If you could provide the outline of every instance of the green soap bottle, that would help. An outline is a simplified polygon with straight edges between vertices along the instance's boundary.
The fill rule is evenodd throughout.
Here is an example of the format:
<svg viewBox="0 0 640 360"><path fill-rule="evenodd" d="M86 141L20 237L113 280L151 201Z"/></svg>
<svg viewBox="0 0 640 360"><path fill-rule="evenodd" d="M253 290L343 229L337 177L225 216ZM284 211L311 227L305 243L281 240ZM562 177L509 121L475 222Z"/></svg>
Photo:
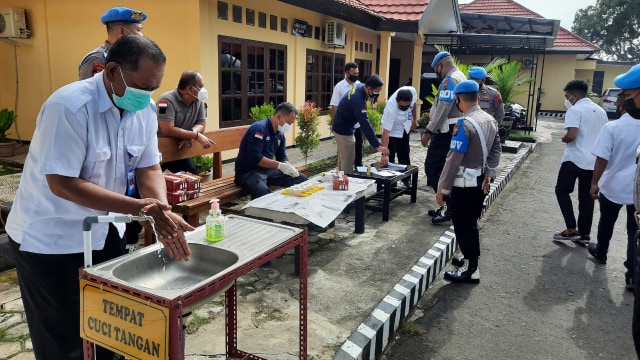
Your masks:
<svg viewBox="0 0 640 360"><path fill-rule="evenodd" d="M211 208L207 217L206 218L206 241L211 242L216 242L220 241L224 239L224 227L225 219L221 212L218 199L213 199L209 202L211 203Z"/></svg>

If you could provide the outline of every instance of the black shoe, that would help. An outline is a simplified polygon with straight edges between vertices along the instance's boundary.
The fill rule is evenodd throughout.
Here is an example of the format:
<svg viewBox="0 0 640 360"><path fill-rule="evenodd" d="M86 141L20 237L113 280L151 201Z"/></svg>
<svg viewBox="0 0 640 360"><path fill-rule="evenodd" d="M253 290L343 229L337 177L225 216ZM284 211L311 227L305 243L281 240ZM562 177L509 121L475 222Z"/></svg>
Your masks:
<svg viewBox="0 0 640 360"><path fill-rule="evenodd" d="M449 213L447 212L446 212L443 214L432 218L432 223L434 224L438 224L446 222L451 221L451 217Z"/></svg>
<svg viewBox="0 0 640 360"><path fill-rule="evenodd" d="M605 255L599 255L598 252L598 248L596 243L590 243L587 245L587 249L590 255L594 258L601 264L606 264L607 260L607 256Z"/></svg>
<svg viewBox="0 0 640 360"><path fill-rule="evenodd" d="M444 279L448 280L455 283L472 283L477 284L480 282L479 271L476 267L471 269L459 269L456 271L449 271L444 273Z"/></svg>
<svg viewBox="0 0 640 360"><path fill-rule="evenodd" d="M451 264L456 267L463 267L465 263L464 257L457 257L453 256L451 260Z"/></svg>
<svg viewBox="0 0 640 360"><path fill-rule="evenodd" d="M439 208L434 210L435 209L432 209L428 210L428 215L432 217L434 217L441 216L444 212L444 206L443 206Z"/></svg>
<svg viewBox="0 0 640 360"><path fill-rule="evenodd" d="M631 274L625 274L625 289L631 292L635 292L635 285L633 277Z"/></svg>
<svg viewBox="0 0 640 360"><path fill-rule="evenodd" d="M590 235L580 235L580 238L571 241L573 242L580 245L586 246L590 243L590 239L591 241Z"/></svg>

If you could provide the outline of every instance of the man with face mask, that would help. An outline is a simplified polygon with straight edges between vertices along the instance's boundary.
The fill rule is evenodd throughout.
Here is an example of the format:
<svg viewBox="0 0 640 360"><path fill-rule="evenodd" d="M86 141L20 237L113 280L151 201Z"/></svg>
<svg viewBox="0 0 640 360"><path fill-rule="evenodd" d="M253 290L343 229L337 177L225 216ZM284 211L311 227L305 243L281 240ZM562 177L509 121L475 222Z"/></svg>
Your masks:
<svg viewBox="0 0 640 360"><path fill-rule="evenodd" d="M142 22L148 17L144 12L124 7L115 7L106 11L101 18L101 22L106 26L108 37L105 43L86 55L82 60L79 66L79 79L82 80L91 77L104 69L108 51L119 38L126 35L138 35L142 36Z"/></svg>
<svg viewBox="0 0 640 360"><path fill-rule="evenodd" d="M501 146L496 123L492 116L482 110L478 104L478 84L470 79L459 83L453 91L457 107L463 112L462 117L456 120L452 133L452 139L446 161L440 177L436 194L436 202L442 206L446 195L450 195L450 210L457 242L464 258L454 258L451 263L459 268L455 271L445 272L444 278L452 282L479 283L480 279L478 264L480 253L478 220L482 211L485 195L489 192L490 184L495 177L501 154ZM464 268L465 258L468 262L468 266Z"/></svg>
<svg viewBox="0 0 640 360"><path fill-rule="evenodd" d="M350 62L344 65L344 78L334 86L332 96L330 102L332 119L334 119L339 106L340 101L349 90L354 86L360 83L358 80L359 74L358 64L354 62ZM362 154L363 140L362 133L359 129L361 125L357 124L353 127L356 129L354 133L355 141L355 155L354 166L362 166Z"/></svg>
<svg viewBox="0 0 640 360"><path fill-rule="evenodd" d="M600 218L598 226L597 243L588 243L588 252L599 262L603 264L607 262L607 254L615 225L620 209L625 206L627 214L626 220L627 240L627 258L624 265L627 270L625 274L625 285L628 291L633 291L633 276L635 260L635 243L634 238L638 228L635 218L635 208L633 204L633 179L636 168L636 150L640 145L640 121L632 118L623 108L626 95L625 90L621 90L616 101L617 109L621 116L618 120L609 122L601 129L592 152L596 158L590 192L591 197L599 200Z"/></svg>
<svg viewBox="0 0 640 360"><path fill-rule="evenodd" d="M565 115L565 125L566 133L561 140L568 145L566 145L555 188L556 197L566 226L565 230L556 232L553 236L553 240L568 240L584 242L589 242L593 217L594 201L590 194L591 183L596 156L592 153L597 136L601 129L608 121L606 113L601 107L593 103L587 95L588 91L588 84L582 80L572 80L564 87L565 97L565 105L568 109ZM576 222L570 195L574 190L576 179L578 183L578 221Z"/></svg>
<svg viewBox="0 0 640 360"><path fill-rule="evenodd" d="M290 164L286 155L286 149L285 134L295 122L298 111L293 105L287 102L283 102L276 107L274 115L266 119L254 122L243 136L235 163L235 183L250 193L253 200L269 193L269 185L287 187L307 181L305 174L300 174L294 166Z"/></svg>
<svg viewBox="0 0 640 360"><path fill-rule="evenodd" d="M434 58L431 65L441 82L430 111L429 122L422 135L421 141L423 146L429 148L424 162L427 179L427 185L437 191L438 182L448 153L451 140L451 132L454 125L449 123L448 119L458 119L462 112L454 105L455 97L453 91L457 84L466 79L465 75L456 67L450 53L444 51L438 53ZM432 223L437 224L452 220L450 214L443 204L438 210L429 210L428 214L432 217ZM450 203L448 194L445 198L445 204Z"/></svg>
<svg viewBox="0 0 640 360"><path fill-rule="evenodd" d="M504 105L500 93L495 89L485 84L487 76L486 70L483 67L475 66L468 69L469 79L476 81L479 85L479 106L488 113L493 116L499 126L501 126L504 118Z"/></svg>
<svg viewBox="0 0 640 360"><path fill-rule="evenodd" d="M627 115L635 121L640 121L640 63L632 67L629 71L614 78L614 86L621 88L624 97L623 106L627 114L623 114L623 117ZM634 275L632 280L635 296L633 310L632 331L636 353L640 358L640 287L638 282L640 278L640 232L636 232L633 241L635 248L635 261L633 265L634 271ZM634 218L637 224L640 217L640 166L636 165L633 194L633 201L635 209ZM636 164L638 163L638 152L636 152ZM627 263L629 260L629 252L627 255ZM636 151L640 151L639 147ZM628 253L630 248L627 248Z"/></svg>
<svg viewBox="0 0 640 360"><path fill-rule="evenodd" d="M127 36L117 40L108 55L105 68L101 75L64 86L50 96L40 110L32 142L25 162L24 171L6 227L15 262L35 359L54 359L79 360L83 358L82 342L80 336L80 292L77 270L84 265L82 224L85 217L145 213L153 218L158 238L170 256L180 260L188 260L190 252L183 231L194 229L178 215L170 211L171 207L167 202L165 182L159 164L155 107L151 99L152 92L160 86L164 73L166 59L164 53L153 41L143 37ZM123 224L99 223L92 226L93 265L122 255ZM138 186L142 199L124 196L130 178ZM114 353L98 349L96 358L112 360Z"/></svg>
<svg viewBox="0 0 640 360"><path fill-rule="evenodd" d="M359 124L370 145L387 158L389 153L387 148L381 145L375 134L371 124L368 119L366 102L373 100L379 93L384 83L380 77L374 74L367 79L364 84L360 84L353 86L349 92L341 99L338 109L332 123L332 130L334 134L337 146L338 163L337 168L345 173L354 170L355 149L354 145L355 141L354 134L355 130L355 125Z"/></svg>
<svg viewBox="0 0 640 360"><path fill-rule="evenodd" d="M204 102L208 97L208 93L204 86L203 76L194 70L187 70L182 73L177 88L162 94L159 98L157 104L157 114L159 129L158 136L180 138L178 149L190 148L194 141L198 143L204 148L209 148L213 142L203 134L206 126L206 106ZM186 171L198 175L197 171L191 159L183 159L162 164L162 170L168 169L172 172Z"/></svg>

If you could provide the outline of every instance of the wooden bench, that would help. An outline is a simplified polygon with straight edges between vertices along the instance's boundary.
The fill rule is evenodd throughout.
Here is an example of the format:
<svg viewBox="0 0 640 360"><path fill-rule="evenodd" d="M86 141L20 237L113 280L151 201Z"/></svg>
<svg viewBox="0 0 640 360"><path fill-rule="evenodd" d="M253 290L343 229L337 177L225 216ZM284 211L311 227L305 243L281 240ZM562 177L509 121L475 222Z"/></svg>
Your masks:
<svg viewBox="0 0 640 360"><path fill-rule="evenodd" d="M209 201L216 198L220 200L221 205L249 194L240 187L234 183L234 175L223 176L222 167L222 151L235 150L239 148L241 140L249 126L242 126L211 131L207 131L203 134L216 143L206 150L198 143L194 143L191 148L178 149L179 141L174 138L158 137L158 146L162 156L162 162L167 162L189 158L200 155L213 155L212 180L202 182L199 197L176 204L172 206L172 211L182 215L191 226L199 226L200 213L210 209ZM145 234L145 245L151 244L153 240L152 235ZM300 172L307 173L307 168L297 168Z"/></svg>

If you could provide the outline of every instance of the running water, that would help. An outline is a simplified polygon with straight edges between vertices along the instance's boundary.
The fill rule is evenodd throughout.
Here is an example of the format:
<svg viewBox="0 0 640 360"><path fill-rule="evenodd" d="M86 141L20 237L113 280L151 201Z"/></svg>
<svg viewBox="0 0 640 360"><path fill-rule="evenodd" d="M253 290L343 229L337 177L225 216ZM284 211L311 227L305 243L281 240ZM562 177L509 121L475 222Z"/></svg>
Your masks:
<svg viewBox="0 0 640 360"><path fill-rule="evenodd" d="M162 254L163 246L161 242L159 242L160 244L160 248L159 248L157 253L163 264L163 272L164 272L166 268L167 260ZM155 228L155 223L151 220L150 223L152 230L154 234L154 241L158 243L158 236L157 232Z"/></svg>

